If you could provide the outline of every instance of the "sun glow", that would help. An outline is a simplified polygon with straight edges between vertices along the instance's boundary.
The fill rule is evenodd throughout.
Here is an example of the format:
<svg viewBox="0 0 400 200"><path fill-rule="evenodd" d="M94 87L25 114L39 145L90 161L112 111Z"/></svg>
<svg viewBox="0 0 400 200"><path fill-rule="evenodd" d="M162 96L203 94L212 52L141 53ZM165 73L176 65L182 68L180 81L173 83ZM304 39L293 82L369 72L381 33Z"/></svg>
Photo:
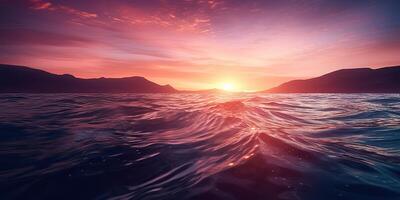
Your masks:
<svg viewBox="0 0 400 200"><path fill-rule="evenodd" d="M222 89L226 91L233 91L234 89L234 85L231 83L223 83L222 85Z"/></svg>

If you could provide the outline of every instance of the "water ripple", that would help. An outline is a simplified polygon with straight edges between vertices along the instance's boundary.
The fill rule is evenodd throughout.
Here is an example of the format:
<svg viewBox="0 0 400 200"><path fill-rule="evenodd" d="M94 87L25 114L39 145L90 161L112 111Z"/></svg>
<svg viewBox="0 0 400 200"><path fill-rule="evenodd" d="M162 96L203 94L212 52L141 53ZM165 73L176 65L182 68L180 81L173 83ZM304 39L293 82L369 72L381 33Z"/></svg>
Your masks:
<svg viewBox="0 0 400 200"><path fill-rule="evenodd" d="M308 199L398 199L400 191L400 95L348 94L276 94L272 95L252 94L57 94L2 94L0 98L0 138L0 199Z"/></svg>

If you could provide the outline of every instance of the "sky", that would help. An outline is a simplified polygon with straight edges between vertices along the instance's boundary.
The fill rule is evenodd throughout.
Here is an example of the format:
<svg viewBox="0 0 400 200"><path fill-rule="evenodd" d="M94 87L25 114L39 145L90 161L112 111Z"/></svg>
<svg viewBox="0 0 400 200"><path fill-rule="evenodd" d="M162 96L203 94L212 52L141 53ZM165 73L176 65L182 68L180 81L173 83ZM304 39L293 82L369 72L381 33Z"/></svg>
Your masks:
<svg viewBox="0 0 400 200"><path fill-rule="evenodd" d="M251 91L267 89L292 79L302 79L321 75L341 68L368 67L376 68L400 64L400 1L395 0L220 0L71 0L50 1L46 0L0 0L0 63L30 66L59 74L69 74L83 78L143 76L150 80L160 84L169 84L179 89L207 89L223 87L227 85L241 91Z"/></svg>

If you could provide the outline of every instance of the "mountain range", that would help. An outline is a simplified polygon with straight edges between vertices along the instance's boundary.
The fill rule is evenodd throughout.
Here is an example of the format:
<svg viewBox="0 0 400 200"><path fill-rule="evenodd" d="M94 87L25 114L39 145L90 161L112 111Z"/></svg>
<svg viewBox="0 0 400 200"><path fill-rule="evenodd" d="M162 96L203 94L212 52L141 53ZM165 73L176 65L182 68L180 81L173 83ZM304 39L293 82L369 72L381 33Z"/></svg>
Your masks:
<svg viewBox="0 0 400 200"><path fill-rule="evenodd" d="M146 79L143 77L135 76L123 78L99 78L87 79L77 78L69 74L61 75L57 75L40 70L22 66L6 65L0 65L0 93L172 93L178 91L169 85L159 85Z"/></svg>
<svg viewBox="0 0 400 200"><path fill-rule="evenodd" d="M391 67L386 67L377 69L365 68L343 69L339 70L314 78L303 80L295 80L284 83L274 88L265 91L263 92L276 93L400 93L400 66L395 66Z"/></svg>
<svg viewBox="0 0 400 200"><path fill-rule="evenodd" d="M143 77L136 76L121 78L95 78L87 79L77 78L69 74L59 75L50 73L45 71L23 66L0 64L0 93L166 93L189 92L197 92L195 91L180 91L175 89L169 85L160 85L150 81ZM400 66L393 66L376 69L366 68L342 69L314 78L302 80L295 80L284 83L276 87L263 91L267 93L400 93ZM216 89L196 91L200 93L213 93L221 91Z"/></svg>

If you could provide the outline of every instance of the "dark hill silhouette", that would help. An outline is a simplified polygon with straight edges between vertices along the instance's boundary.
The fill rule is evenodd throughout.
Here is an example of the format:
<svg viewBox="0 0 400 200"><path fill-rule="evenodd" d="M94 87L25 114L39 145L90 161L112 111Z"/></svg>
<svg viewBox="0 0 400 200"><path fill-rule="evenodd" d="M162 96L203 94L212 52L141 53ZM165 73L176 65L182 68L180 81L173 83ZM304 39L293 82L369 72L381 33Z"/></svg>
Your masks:
<svg viewBox="0 0 400 200"><path fill-rule="evenodd" d="M265 91L265 92L276 93L400 93L400 66L395 66L391 67L387 67L376 69L365 68L345 69L332 72L319 77L305 80L295 80L284 83L277 87Z"/></svg>
<svg viewBox="0 0 400 200"><path fill-rule="evenodd" d="M178 92L174 88L169 85L162 86L152 82L142 77L135 76L123 78L101 78L85 79L77 78L69 74L61 75L57 75L40 70L22 66L6 65L0 63L0 93L167 93Z"/></svg>

